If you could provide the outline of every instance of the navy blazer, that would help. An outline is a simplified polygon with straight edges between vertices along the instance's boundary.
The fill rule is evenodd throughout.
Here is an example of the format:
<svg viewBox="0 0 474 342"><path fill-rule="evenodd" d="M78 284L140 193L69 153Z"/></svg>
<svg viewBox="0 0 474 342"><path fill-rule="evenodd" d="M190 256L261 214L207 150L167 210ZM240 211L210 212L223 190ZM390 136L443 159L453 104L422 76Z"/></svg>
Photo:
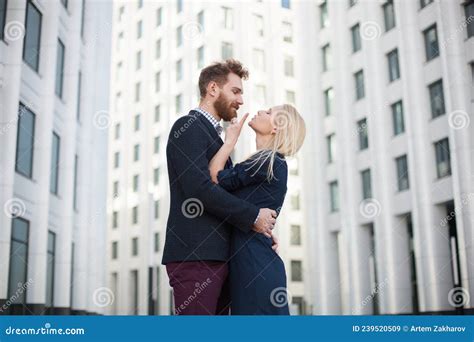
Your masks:
<svg viewBox="0 0 474 342"><path fill-rule="evenodd" d="M189 114L181 117L174 124L169 135L166 152L170 190L170 208L166 232L166 238L162 261L163 265L171 262L204 260L227 261L230 253L230 234L233 226L245 232L251 231L259 211L258 207L231 194L212 182L209 170L209 162L223 144L223 142L210 122L199 112L192 110ZM233 166L230 157L226 164L226 168Z"/></svg>

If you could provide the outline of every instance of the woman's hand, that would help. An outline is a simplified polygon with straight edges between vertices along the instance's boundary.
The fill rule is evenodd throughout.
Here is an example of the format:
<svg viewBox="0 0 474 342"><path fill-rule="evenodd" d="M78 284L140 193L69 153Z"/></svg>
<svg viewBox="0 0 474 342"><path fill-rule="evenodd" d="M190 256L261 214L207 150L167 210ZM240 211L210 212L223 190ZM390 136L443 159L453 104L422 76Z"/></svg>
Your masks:
<svg viewBox="0 0 474 342"><path fill-rule="evenodd" d="M246 113L242 118L240 121L236 118L232 119L231 123L230 124L226 130L225 139L225 144L234 147L240 135L241 131L242 128L245 122L249 115L249 113Z"/></svg>

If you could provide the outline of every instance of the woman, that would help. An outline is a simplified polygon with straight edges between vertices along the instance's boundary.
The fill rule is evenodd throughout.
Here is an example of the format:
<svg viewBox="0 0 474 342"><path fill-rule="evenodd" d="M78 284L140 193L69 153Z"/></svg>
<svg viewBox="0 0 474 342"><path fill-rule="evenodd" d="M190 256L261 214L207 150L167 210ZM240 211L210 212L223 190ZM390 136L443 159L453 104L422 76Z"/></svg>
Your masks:
<svg viewBox="0 0 474 342"><path fill-rule="evenodd" d="M248 114L243 117L239 123L235 118L226 131L225 143L212 159L209 166L212 180L238 197L250 202L261 208L268 208L279 211L283 204L287 188L287 166L285 157L294 155L302 146L305 135L305 122L293 106L287 104L260 111L249 121L249 126L255 131L257 152L241 163L237 164L232 168L224 169L225 163L234 148ZM231 257L229 266L231 295L231 314L236 315L289 315L286 290L286 277L284 263L272 247L272 239L253 231L246 233L238 229L234 229L232 235Z"/></svg>

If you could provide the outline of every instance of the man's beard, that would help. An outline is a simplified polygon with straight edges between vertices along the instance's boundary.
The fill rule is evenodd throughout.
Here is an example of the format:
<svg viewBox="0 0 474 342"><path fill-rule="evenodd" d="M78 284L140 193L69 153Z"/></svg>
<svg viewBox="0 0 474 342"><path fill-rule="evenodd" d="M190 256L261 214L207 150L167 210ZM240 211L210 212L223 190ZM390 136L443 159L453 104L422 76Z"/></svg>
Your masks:
<svg viewBox="0 0 474 342"><path fill-rule="evenodd" d="M214 103L214 108L220 117L227 122L232 120L230 119L237 117L237 115L236 108L233 107L229 101L226 100L225 96L221 93Z"/></svg>

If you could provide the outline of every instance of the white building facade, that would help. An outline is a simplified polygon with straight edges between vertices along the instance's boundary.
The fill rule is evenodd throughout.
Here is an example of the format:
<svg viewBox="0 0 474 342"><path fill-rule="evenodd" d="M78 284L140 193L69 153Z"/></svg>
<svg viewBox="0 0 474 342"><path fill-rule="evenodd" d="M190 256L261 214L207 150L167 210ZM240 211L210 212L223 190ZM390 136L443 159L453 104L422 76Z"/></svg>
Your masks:
<svg viewBox="0 0 474 342"><path fill-rule="evenodd" d="M473 240L474 216L474 140L473 119L474 5L472 1L429 0L415 1L333 1L298 2L295 9L301 24L297 30L301 37L299 54L302 79L302 112L308 112L309 135L303 151L304 202L306 206L308 257L311 267L307 287L313 314L388 314L442 312L472 312L474 287Z"/></svg>
<svg viewBox="0 0 474 342"><path fill-rule="evenodd" d="M110 103L112 124L109 139L109 169L108 286L115 295L115 302L110 308L109 314L171 314L173 309L172 295L165 269L161 262L169 205L169 190L166 166L166 145L170 127L179 116L186 114L199 104L198 79L200 70L210 63L232 57L241 61L250 71L250 79L244 82L244 102L240 114L288 102L298 104L300 97L297 77L296 35L293 31L295 17L289 2L229 1L210 2L192 1L119 1L115 4L113 16L112 71ZM281 239L281 253L286 265L293 313L305 313L304 270L304 220L299 179L298 158L290 161L289 190L277 229ZM236 150L234 160L239 162L255 149L254 136L247 127Z"/></svg>
<svg viewBox="0 0 474 342"><path fill-rule="evenodd" d="M104 2L82 1L26 1L0 0L0 201L2 208L0 219L0 314L104 314L103 289L105 285L106 185L107 130L102 128L96 115L107 111L109 75L108 62L110 58L110 29L103 29L103 23L110 22L111 6Z"/></svg>

